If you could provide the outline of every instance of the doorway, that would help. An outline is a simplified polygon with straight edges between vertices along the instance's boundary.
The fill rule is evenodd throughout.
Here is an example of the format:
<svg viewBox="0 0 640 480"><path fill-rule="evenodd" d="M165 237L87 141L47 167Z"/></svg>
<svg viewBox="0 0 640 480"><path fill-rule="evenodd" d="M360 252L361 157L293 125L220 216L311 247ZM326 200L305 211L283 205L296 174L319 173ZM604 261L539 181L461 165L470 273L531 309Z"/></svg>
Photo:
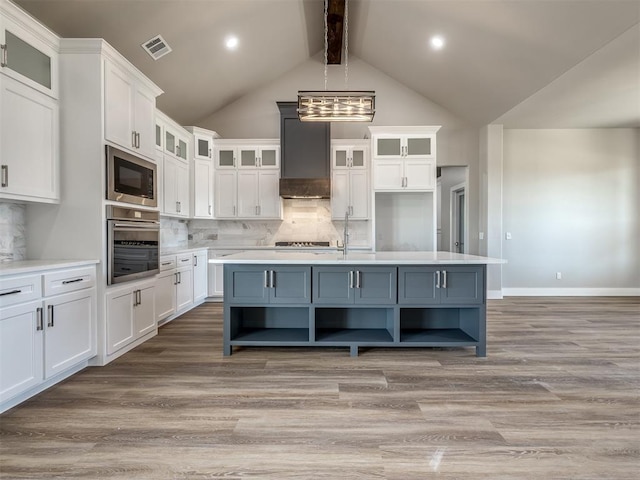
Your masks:
<svg viewBox="0 0 640 480"><path fill-rule="evenodd" d="M437 183L438 245L438 250L460 253L468 253L469 249L468 242L468 223L469 197L468 166L447 166L438 168L439 174Z"/></svg>
<svg viewBox="0 0 640 480"><path fill-rule="evenodd" d="M462 183L451 188L450 210L451 214L451 219L450 226L451 230L450 239L450 251L457 253L466 253L466 244L465 240L466 230L466 185Z"/></svg>

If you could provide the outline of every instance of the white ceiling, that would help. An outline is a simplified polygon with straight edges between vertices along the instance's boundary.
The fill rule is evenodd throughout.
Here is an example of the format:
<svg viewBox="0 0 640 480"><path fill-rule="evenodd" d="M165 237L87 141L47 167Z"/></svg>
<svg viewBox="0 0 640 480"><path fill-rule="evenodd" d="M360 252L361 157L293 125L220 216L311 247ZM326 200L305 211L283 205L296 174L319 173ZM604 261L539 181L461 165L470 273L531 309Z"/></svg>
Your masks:
<svg viewBox="0 0 640 480"><path fill-rule="evenodd" d="M349 54L357 57L470 123L484 125L498 119L508 127L640 127L640 0L351 0L348 4ZM323 49L323 0L19 0L15 1L62 37L99 37L104 38L166 92L158 99L158 107L181 124L195 124L256 88L283 75ZM141 43L160 33L174 51L155 62L140 47ZM428 39L435 32L444 35L448 44L441 52L428 49ZM241 44L233 53L224 48L224 37L229 34L238 35Z"/></svg>

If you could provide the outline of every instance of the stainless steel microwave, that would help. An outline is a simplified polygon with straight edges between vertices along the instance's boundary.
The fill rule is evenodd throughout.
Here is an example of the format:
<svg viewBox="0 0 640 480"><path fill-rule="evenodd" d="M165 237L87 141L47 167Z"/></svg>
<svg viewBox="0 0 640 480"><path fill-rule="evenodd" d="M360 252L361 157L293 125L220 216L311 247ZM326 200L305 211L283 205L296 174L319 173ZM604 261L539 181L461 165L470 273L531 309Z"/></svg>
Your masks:
<svg viewBox="0 0 640 480"><path fill-rule="evenodd" d="M157 168L155 164L114 147L106 145L107 185L106 198L109 200L152 207L158 207L157 192Z"/></svg>

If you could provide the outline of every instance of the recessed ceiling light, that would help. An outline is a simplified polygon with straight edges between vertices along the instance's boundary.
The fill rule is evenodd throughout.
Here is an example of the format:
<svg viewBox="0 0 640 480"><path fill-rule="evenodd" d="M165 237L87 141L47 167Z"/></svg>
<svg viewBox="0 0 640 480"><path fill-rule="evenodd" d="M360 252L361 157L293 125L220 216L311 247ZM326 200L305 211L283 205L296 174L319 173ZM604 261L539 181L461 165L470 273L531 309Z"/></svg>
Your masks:
<svg viewBox="0 0 640 480"><path fill-rule="evenodd" d="M445 45L445 41L443 37L439 35L435 35L431 37L430 41L430 45L432 49L437 50L441 50L444 46Z"/></svg>
<svg viewBox="0 0 640 480"><path fill-rule="evenodd" d="M226 48L230 50L234 50L238 47L239 41L237 37L235 36L228 36L225 40L225 44Z"/></svg>

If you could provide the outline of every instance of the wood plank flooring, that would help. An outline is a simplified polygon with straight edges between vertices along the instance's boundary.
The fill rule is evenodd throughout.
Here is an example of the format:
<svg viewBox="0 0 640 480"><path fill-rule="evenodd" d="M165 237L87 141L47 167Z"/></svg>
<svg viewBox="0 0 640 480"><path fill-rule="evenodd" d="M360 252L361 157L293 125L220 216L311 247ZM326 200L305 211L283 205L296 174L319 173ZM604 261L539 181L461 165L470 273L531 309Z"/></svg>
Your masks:
<svg viewBox="0 0 640 480"><path fill-rule="evenodd" d="M474 348L444 349L361 349L360 357L350 358L348 349L257 348L235 349L232 357L222 357L221 325L222 310L220 304L205 304L161 328L158 336L104 368L90 368L0 416L0 479L33 479L335 479L637 479L640 468L640 298L513 298L488 303L488 358L476 358Z"/></svg>

